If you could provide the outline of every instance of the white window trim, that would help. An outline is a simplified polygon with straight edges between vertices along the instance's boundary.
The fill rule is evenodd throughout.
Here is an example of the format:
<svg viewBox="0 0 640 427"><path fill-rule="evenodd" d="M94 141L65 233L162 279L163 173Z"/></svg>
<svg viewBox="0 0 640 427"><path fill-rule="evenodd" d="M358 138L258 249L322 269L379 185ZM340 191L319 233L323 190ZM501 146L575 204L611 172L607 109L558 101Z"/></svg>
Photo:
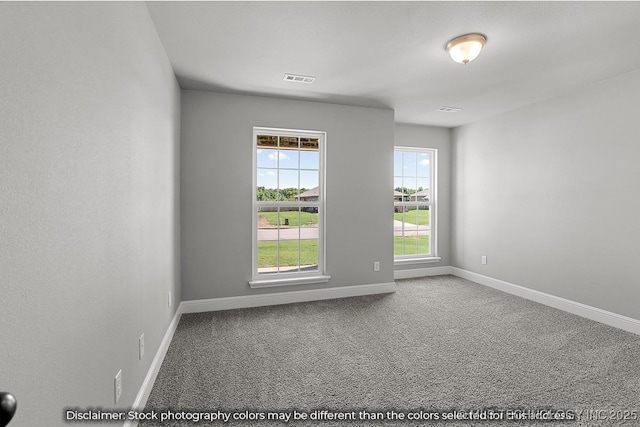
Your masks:
<svg viewBox="0 0 640 427"><path fill-rule="evenodd" d="M423 263L437 263L442 259L438 254L438 248L437 241L438 235L437 231L438 217L437 213L438 209L437 181L438 171L438 150L434 148L395 146L393 151L419 152L418 153L430 152L433 164L430 169L430 200L428 204L431 213L430 224L431 228L430 239L430 247L431 253L423 256L417 255L394 256L394 265L420 264ZM411 205L412 202L402 202L398 203L394 201L394 208L397 206Z"/></svg>
<svg viewBox="0 0 640 427"><path fill-rule="evenodd" d="M251 288L258 288L319 283L327 283L331 277L325 274L326 268L326 256L325 205L326 193L325 162L327 147L327 141L326 132L309 130L298 130L282 128L260 127L254 127L252 145L253 149L252 220L252 280L248 282ZM317 207L319 216L318 221L318 271L308 272L286 272L266 274L258 274L258 259L257 255L258 247L257 233L258 207L269 203L258 202L256 197L257 181L257 166L256 143L257 135L262 135L310 137L316 137L320 139L319 162L319 178L320 190L317 202L278 202L279 206L297 206L302 207L306 206Z"/></svg>

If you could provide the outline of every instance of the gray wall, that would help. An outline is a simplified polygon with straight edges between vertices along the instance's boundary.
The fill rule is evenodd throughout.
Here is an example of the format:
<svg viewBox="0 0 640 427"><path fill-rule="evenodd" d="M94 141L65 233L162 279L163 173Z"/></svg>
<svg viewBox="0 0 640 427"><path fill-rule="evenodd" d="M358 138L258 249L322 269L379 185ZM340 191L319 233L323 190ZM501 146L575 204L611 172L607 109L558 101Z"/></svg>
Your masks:
<svg viewBox="0 0 640 427"><path fill-rule="evenodd" d="M394 111L263 97L192 91L182 91L181 181L182 288L183 300L190 300L330 287L393 282L392 222L389 216L393 209L392 197L387 197L392 186ZM253 152L252 131L254 126L260 126L327 131L326 180L326 269L332 278L328 284L251 289L248 284L252 274L252 166ZM381 272L373 272L374 260L381 260Z"/></svg>
<svg viewBox="0 0 640 427"><path fill-rule="evenodd" d="M450 129L446 128L405 124L395 124L395 145L400 146L430 148L438 149L438 168L437 181L438 187L437 216L438 220L437 225L437 254L442 258L439 262L404 265L395 266L396 271L420 268L426 268L446 266L450 266L450 215L451 171L450 167L451 161Z"/></svg>
<svg viewBox="0 0 640 427"><path fill-rule="evenodd" d="M638 185L640 181L640 120L640 70L599 82L576 92L456 129L453 133L453 202L452 265L640 320L640 291L637 268L640 251L640 233ZM481 255L488 256L488 265L481 265Z"/></svg>
<svg viewBox="0 0 640 427"><path fill-rule="evenodd" d="M144 3L4 3L0 3L0 141L0 389L13 392L18 397L18 411L10 427L61 426L64 406L114 406L113 379L119 369L123 371L123 394L118 406L131 406L180 299L178 252L178 158L180 92ZM138 361L138 336L146 335L146 356ZM166 307L168 291L174 292L173 308Z"/></svg>

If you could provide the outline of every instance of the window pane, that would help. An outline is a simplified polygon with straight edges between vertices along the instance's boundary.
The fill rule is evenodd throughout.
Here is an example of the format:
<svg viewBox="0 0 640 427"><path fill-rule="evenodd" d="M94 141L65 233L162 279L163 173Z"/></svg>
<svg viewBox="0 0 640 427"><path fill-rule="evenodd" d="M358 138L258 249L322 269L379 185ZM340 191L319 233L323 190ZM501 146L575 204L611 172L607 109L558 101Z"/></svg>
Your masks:
<svg viewBox="0 0 640 427"><path fill-rule="evenodd" d="M428 206L420 206L416 212L417 214L418 227L417 244L417 254L422 255L430 255L431 253L430 241L431 233L430 218L431 212Z"/></svg>
<svg viewBox="0 0 640 427"><path fill-rule="evenodd" d="M273 201L277 200L277 169L258 169L257 174L256 193L256 197L258 201Z"/></svg>
<svg viewBox="0 0 640 427"><path fill-rule="evenodd" d="M403 246L404 242L402 238L403 232L403 217L404 207L398 205L395 209L394 218L394 255L399 256L403 255L404 250Z"/></svg>
<svg viewBox="0 0 640 427"><path fill-rule="evenodd" d="M417 168L417 176L422 177L430 177L430 169L431 165L430 156L428 153L417 153L417 161L418 159Z"/></svg>
<svg viewBox="0 0 640 427"><path fill-rule="evenodd" d="M262 208L258 210L258 243L257 247L258 267L258 273L262 274L282 272L309 271L317 270L319 262L318 245L318 206L299 208Z"/></svg>
<svg viewBox="0 0 640 427"><path fill-rule="evenodd" d="M429 189L429 180L426 178L418 178L418 190L415 194L415 200L418 202L428 202L431 197L431 193Z"/></svg>
<svg viewBox="0 0 640 427"><path fill-rule="evenodd" d="M406 177L416 177L417 157L417 153L413 152L403 152L403 175Z"/></svg>
<svg viewBox="0 0 640 427"><path fill-rule="evenodd" d="M300 187L306 190L316 189L319 185L319 172L315 171L306 171L302 170L304 171L300 171ZM307 200L308 201L318 201L318 196L316 193L316 198Z"/></svg>
<svg viewBox="0 0 640 427"><path fill-rule="evenodd" d="M277 168L277 162L278 150L274 149L269 149L257 148L257 168Z"/></svg>
<svg viewBox="0 0 640 427"><path fill-rule="evenodd" d="M402 177L394 177L394 188L398 191L402 191L403 184L403 180Z"/></svg>
<svg viewBox="0 0 640 427"><path fill-rule="evenodd" d="M300 267L301 271L317 271L319 263L318 240L318 206L302 208L300 214Z"/></svg>
<svg viewBox="0 0 640 427"><path fill-rule="evenodd" d="M394 176L398 177L403 175L403 170L402 163L403 159L402 152L398 151L394 151Z"/></svg>
<svg viewBox="0 0 640 427"><path fill-rule="evenodd" d="M396 241L396 246L399 252L395 255L416 255L416 241L415 236L417 235L418 229L416 222L416 215L413 208L409 207L405 207L401 215L400 233L395 237Z"/></svg>
<svg viewBox="0 0 640 427"><path fill-rule="evenodd" d="M414 207L409 207L407 212L405 212L404 235L404 255L418 255L417 244L419 232L419 218L417 214L418 210Z"/></svg>
<svg viewBox="0 0 640 427"><path fill-rule="evenodd" d="M280 138L279 145L281 149L295 149L295 150L299 149L299 138L291 136L281 136Z"/></svg>
<svg viewBox="0 0 640 427"><path fill-rule="evenodd" d="M300 138L300 148L301 150L310 151L319 151L319 138L315 138L304 137Z"/></svg>
<svg viewBox="0 0 640 427"><path fill-rule="evenodd" d="M418 215L419 221L419 225L427 227L423 230L426 231L430 231L431 219L431 211L429 207L430 206L420 206Z"/></svg>
<svg viewBox="0 0 640 427"><path fill-rule="evenodd" d="M415 200L415 194L418 190L417 178L413 177L404 177L403 180L403 188L405 193L409 196L410 196L410 200Z"/></svg>
<svg viewBox="0 0 640 427"><path fill-rule="evenodd" d="M279 170L279 188L281 195L281 200L289 201L293 201L297 200L298 192L298 170Z"/></svg>
<svg viewBox="0 0 640 427"><path fill-rule="evenodd" d="M300 249L301 261L300 270L305 272L314 271L318 271L319 262L318 253L318 239L300 239Z"/></svg>
<svg viewBox="0 0 640 427"><path fill-rule="evenodd" d="M305 207L301 208L300 225L302 228L309 229L304 233L306 237L314 238L318 238L318 206L312 206L310 207Z"/></svg>
<svg viewBox="0 0 640 427"><path fill-rule="evenodd" d="M279 272L290 272L299 270L300 249L299 244L300 232L299 221L300 214L299 209L288 208L284 209L281 208L279 219L279 240L278 244L279 252Z"/></svg>
<svg viewBox="0 0 640 427"><path fill-rule="evenodd" d="M278 260L278 228L277 230L278 215L277 208L262 208L258 210L257 223L257 247L258 273L270 273L277 272Z"/></svg>
<svg viewBox="0 0 640 427"><path fill-rule="evenodd" d="M429 178L418 178L417 181L417 196L418 194L417 200L420 201L427 201L424 197L428 198L429 196L429 189L430 187Z"/></svg>
<svg viewBox="0 0 640 427"><path fill-rule="evenodd" d="M319 170L319 151L307 151L305 150L300 152L300 169L310 169Z"/></svg>
<svg viewBox="0 0 640 427"><path fill-rule="evenodd" d="M412 206L407 208L407 210L404 214L405 229L411 232L417 232L417 225L419 224L419 220L418 211L416 207Z"/></svg>
<svg viewBox="0 0 640 427"><path fill-rule="evenodd" d="M294 228L299 226L299 208L280 208L280 217L279 215L280 224L279 222L281 234L280 238L291 238L293 237L298 238L297 234L294 236L292 236L291 232L285 232L282 230L291 230L293 226Z"/></svg>
<svg viewBox="0 0 640 427"><path fill-rule="evenodd" d="M257 147L264 148L277 148L278 144L278 138L277 136L265 135L257 135Z"/></svg>
<svg viewBox="0 0 640 427"><path fill-rule="evenodd" d="M394 215L394 256L417 255L430 255L430 210L423 206L413 206L411 207L406 207L404 212L396 212ZM397 210L403 210L400 206Z"/></svg>
<svg viewBox="0 0 640 427"><path fill-rule="evenodd" d="M279 167L281 168L298 169L299 150L290 150L280 149L278 154L279 156Z"/></svg>

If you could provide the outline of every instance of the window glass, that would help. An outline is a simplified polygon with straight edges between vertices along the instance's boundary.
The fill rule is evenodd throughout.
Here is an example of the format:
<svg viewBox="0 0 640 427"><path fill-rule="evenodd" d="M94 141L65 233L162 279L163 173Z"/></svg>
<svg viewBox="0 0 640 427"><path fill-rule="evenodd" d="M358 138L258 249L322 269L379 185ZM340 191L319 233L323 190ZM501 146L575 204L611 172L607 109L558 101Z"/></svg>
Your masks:
<svg viewBox="0 0 640 427"><path fill-rule="evenodd" d="M394 152L394 254L396 259L411 258L423 258L436 256L434 244L436 232L433 213L435 209L435 182L434 165L436 149L401 148L397 147Z"/></svg>
<svg viewBox="0 0 640 427"><path fill-rule="evenodd" d="M282 131L274 129L254 128L256 166L255 175L255 229L254 278L287 277L323 273L323 249L322 233L323 223L322 152L325 134L294 131Z"/></svg>

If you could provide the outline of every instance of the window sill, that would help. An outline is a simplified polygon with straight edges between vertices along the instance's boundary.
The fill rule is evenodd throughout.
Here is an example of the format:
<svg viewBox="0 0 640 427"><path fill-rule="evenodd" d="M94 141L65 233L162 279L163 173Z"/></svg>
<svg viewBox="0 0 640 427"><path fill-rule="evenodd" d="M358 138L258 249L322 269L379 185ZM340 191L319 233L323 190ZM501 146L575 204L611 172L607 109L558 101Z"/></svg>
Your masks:
<svg viewBox="0 0 640 427"><path fill-rule="evenodd" d="M316 276L310 276L290 278L283 278L254 280L249 282L249 286L252 288L262 288L269 287L286 286L301 285L319 283L327 283L331 277L326 275L320 275Z"/></svg>
<svg viewBox="0 0 640 427"><path fill-rule="evenodd" d="M424 258L416 258L398 259L394 260L394 265L400 265L419 264L432 263L436 263L441 261L441 257L426 257Z"/></svg>

